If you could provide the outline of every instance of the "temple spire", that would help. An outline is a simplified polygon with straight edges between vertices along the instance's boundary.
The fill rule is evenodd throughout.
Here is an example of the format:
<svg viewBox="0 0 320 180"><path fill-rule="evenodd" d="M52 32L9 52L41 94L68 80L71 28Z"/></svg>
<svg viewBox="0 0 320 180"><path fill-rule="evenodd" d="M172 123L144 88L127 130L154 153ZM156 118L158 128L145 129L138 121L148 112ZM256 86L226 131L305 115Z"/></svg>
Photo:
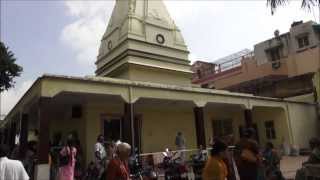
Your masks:
<svg viewBox="0 0 320 180"><path fill-rule="evenodd" d="M166 8L162 0L117 0L106 30L102 38L96 64L97 68L96 74L100 76L105 76L135 80L152 81L141 77L133 73L138 68L143 71L149 70L166 71L164 75L173 74L180 76L178 72L182 73L185 78L191 74L188 57L189 52L179 29L178 29Z"/></svg>

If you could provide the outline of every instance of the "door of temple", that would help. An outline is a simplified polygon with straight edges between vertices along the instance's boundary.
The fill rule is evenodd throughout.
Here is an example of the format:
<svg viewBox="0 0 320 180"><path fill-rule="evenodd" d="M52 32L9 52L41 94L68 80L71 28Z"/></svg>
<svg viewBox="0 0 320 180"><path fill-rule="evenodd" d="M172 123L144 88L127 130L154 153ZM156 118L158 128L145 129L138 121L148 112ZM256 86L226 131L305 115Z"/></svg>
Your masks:
<svg viewBox="0 0 320 180"><path fill-rule="evenodd" d="M116 142L116 141L121 139L121 123L121 117L107 117L103 119L103 134L105 138L105 141L111 142L112 141Z"/></svg>

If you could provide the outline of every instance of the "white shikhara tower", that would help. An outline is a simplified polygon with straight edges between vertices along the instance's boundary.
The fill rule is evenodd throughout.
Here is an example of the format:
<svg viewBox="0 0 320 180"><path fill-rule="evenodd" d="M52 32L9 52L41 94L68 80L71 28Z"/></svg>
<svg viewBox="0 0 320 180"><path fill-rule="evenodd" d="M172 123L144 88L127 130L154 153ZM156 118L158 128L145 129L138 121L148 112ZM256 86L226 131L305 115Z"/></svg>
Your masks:
<svg viewBox="0 0 320 180"><path fill-rule="evenodd" d="M110 77L126 79L137 81L142 81L181 85L190 85L191 79L191 73L188 57L189 52L180 31L170 16L162 0L117 0L111 16L107 29L102 38L98 56L96 63L97 68L96 75Z"/></svg>

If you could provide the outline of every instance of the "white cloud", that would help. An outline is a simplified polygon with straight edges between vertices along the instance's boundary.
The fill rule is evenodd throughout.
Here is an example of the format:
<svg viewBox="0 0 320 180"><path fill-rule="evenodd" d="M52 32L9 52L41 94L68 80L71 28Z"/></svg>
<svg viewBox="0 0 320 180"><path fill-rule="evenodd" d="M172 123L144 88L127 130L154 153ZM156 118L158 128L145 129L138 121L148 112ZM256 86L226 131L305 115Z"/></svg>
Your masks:
<svg viewBox="0 0 320 180"><path fill-rule="evenodd" d="M14 106L22 96L31 86L33 82L32 80L28 80L16 85L14 88L10 89L7 91L2 92L1 97L1 114L7 115L9 112Z"/></svg>
<svg viewBox="0 0 320 180"><path fill-rule="evenodd" d="M76 54L76 58L78 62L84 65L94 65L98 51L99 46L101 38L106 28L108 20L111 14L114 5L114 1L66 1L65 4L69 15L75 17L75 21L68 25L62 30L61 39L64 43L72 49Z"/></svg>
<svg viewBox="0 0 320 180"><path fill-rule="evenodd" d="M317 20L319 10L315 9L315 13L310 13L300 9L300 1L292 1L288 6L279 8L273 16L271 15L270 8L266 6L266 0L260 1L206 1L184 0L164 0L172 17L181 30L191 53L190 57L192 61L196 59L211 61L246 48L253 49L254 44L272 37L274 30L278 29L283 33L288 31L292 22L300 20ZM77 60L86 65L93 65L97 55L101 38L106 28L115 1L65 1L69 16L77 17L75 21L64 28L61 39L75 51Z"/></svg>

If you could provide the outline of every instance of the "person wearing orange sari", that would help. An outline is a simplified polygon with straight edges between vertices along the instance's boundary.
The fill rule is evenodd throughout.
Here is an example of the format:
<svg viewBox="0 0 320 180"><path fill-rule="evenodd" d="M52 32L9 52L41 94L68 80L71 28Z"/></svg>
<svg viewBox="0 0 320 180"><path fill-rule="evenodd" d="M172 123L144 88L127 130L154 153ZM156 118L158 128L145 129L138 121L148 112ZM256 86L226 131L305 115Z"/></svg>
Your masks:
<svg viewBox="0 0 320 180"><path fill-rule="evenodd" d="M224 158L227 147L227 145L221 141L219 140L215 140L212 147L211 154L211 155L206 163L206 164L203 171L202 178L204 180L226 180L228 173L227 167L223 159Z"/></svg>

